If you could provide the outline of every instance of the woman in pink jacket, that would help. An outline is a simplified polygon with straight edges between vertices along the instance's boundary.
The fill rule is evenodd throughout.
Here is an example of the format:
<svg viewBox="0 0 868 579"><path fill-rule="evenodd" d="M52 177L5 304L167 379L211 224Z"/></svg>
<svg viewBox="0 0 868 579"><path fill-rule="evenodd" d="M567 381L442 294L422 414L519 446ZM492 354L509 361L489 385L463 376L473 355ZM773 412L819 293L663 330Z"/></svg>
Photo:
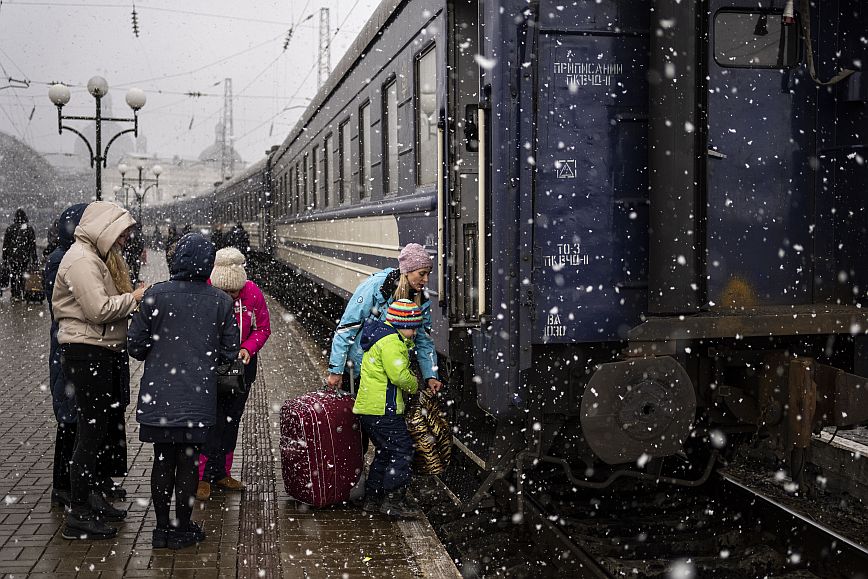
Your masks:
<svg viewBox="0 0 868 579"><path fill-rule="evenodd" d="M239 491L244 488L243 483L231 476L232 461L237 441L240 422L251 387L256 378L257 366L257 354L264 345L271 333L269 313L264 296L258 286L247 278L244 255L234 246L218 250L210 279L212 285L228 293L235 301L235 315L240 325L241 345L239 356L245 364L245 380L248 387L247 392L242 394L218 395L217 420L202 449L199 462L200 480L196 495L199 500L207 500L210 496L212 483L225 490Z"/></svg>

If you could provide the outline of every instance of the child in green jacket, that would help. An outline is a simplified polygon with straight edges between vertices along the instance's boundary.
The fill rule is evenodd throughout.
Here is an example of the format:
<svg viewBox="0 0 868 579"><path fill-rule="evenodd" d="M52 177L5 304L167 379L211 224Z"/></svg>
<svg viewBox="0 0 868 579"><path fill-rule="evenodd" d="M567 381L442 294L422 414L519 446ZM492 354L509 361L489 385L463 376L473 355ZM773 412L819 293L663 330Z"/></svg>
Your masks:
<svg viewBox="0 0 868 579"><path fill-rule="evenodd" d="M360 384L353 410L359 416L362 428L376 447L376 451L365 486L364 511L379 511L393 518L413 517L418 513L406 503L406 488L412 476L411 468L415 450L404 420L404 403L402 391L412 394L416 393L418 386L417 378L410 368L409 349L414 347L413 340L417 328L423 325L422 309L413 301L402 299L392 303L387 310L385 323L371 318L363 327L361 345L364 352L361 369Z"/></svg>

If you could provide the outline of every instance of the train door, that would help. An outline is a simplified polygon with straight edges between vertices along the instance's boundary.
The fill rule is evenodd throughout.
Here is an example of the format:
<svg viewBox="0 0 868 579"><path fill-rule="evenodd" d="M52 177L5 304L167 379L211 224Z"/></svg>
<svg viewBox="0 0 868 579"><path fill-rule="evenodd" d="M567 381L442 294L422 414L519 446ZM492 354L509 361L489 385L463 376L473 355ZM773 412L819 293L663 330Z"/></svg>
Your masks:
<svg viewBox="0 0 868 579"><path fill-rule="evenodd" d="M711 306L742 307L811 303L812 170L810 166L814 140L813 85L798 65L802 52L798 23L783 17L782 2L757 1L750 6L736 0L710 0L709 5L706 180L707 210L707 259L708 299Z"/></svg>
<svg viewBox="0 0 868 579"><path fill-rule="evenodd" d="M453 324L477 324L484 304L485 247L484 204L480 204L479 159L479 140L480 122L484 122L484 114L480 116L479 69L474 57L479 53L479 16L477 0L459 0L448 5L449 30L446 60L448 73L448 101L447 147L450 189L446 206L449 247L447 256L450 274L448 282L449 312Z"/></svg>

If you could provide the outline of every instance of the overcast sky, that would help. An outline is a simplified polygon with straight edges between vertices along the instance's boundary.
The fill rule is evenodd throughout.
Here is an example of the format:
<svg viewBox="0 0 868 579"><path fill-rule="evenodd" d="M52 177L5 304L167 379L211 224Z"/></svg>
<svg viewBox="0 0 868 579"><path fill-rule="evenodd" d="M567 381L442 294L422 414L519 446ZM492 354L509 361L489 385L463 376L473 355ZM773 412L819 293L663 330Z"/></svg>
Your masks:
<svg viewBox="0 0 868 579"><path fill-rule="evenodd" d="M333 69L379 2L375 0L174 0L136 0L140 35L136 39L131 25L132 2L105 0L0 0L0 87L8 86L7 77L30 81L30 88L3 88L0 92L0 130L16 137L44 154L71 153L76 138L72 133L57 134L56 109L47 98L48 85L59 80L72 86L72 99L64 109L65 114L94 115L94 101L84 87L91 76L98 74L108 79L116 117L130 112L123 99L127 89L133 86L146 90L148 101L140 116L140 130L148 137L148 153L193 158L214 141L215 124L222 118L224 78L233 78L235 146L247 164L260 159L270 145L280 143L316 90L319 8L329 7L332 33L331 65ZM296 24L288 50L282 51L288 28ZM199 92L214 96L188 97L186 92Z"/></svg>

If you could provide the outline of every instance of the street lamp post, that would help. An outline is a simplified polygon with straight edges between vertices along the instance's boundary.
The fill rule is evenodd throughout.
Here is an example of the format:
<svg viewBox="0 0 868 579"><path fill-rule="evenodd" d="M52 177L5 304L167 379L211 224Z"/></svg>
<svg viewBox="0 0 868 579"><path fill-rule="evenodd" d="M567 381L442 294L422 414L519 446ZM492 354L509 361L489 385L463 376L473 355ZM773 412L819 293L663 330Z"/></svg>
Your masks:
<svg viewBox="0 0 868 579"><path fill-rule="evenodd" d="M159 188L159 178L162 172L161 165L154 165L151 170L155 177L151 178L143 177L143 173L145 169L144 162L138 160L136 167L138 171L137 186L127 182L125 175L129 168L126 164L122 163L118 165L118 169L122 177L121 187L125 189L125 204L128 205L128 191L132 190L136 198L138 207L138 223L142 224L142 205L146 194L153 188ZM149 184L143 188L143 184Z"/></svg>
<svg viewBox="0 0 868 579"><path fill-rule="evenodd" d="M109 148L117 138L124 134L131 133L138 137L138 111L146 104L146 95L141 89L133 88L128 90L125 100L133 112L133 118L102 117L101 106L101 100L108 92L109 88L106 80L99 76L94 76L88 82L87 87L90 94L96 99L96 113L94 117L83 116L63 115L62 108L70 101L70 92L68 87L61 83L54 84L50 87L48 96L58 111L58 130L61 135L65 129L72 132L82 139L88 148L91 167L95 167L96 183L96 199L101 200L102 188L101 171L106 165ZM134 122L134 128L123 130L114 135L103 150L102 145L102 121L121 122ZM95 147L93 147L84 135L79 131L62 123L67 120L95 121Z"/></svg>

